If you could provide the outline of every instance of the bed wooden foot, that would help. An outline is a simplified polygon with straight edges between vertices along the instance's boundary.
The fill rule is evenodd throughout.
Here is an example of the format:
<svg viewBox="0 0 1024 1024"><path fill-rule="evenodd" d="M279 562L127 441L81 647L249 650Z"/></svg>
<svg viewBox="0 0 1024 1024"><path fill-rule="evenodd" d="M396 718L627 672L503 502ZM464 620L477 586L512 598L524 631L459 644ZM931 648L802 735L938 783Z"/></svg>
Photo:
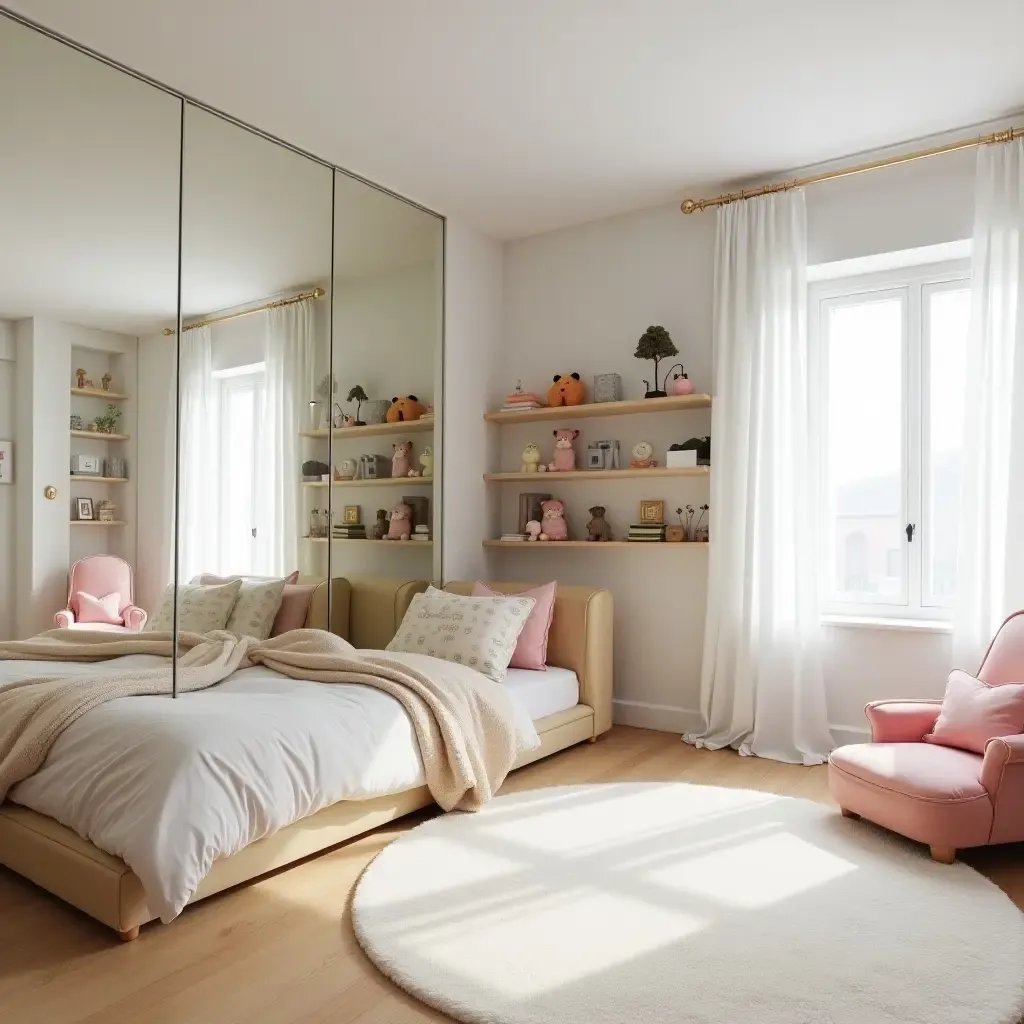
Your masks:
<svg viewBox="0 0 1024 1024"><path fill-rule="evenodd" d="M595 736L588 737L587 742L591 744L596 743L599 737L595 735Z"/></svg>
<svg viewBox="0 0 1024 1024"><path fill-rule="evenodd" d="M140 931L140 926L136 926L127 930L118 932L119 937L122 942L130 942L135 940L139 937Z"/></svg>
<svg viewBox="0 0 1024 1024"><path fill-rule="evenodd" d="M858 813L852 811L846 808L841 808L841 813L844 818L854 819L855 820L861 817Z"/></svg>
<svg viewBox="0 0 1024 1024"><path fill-rule="evenodd" d="M956 849L952 847L931 845L930 852L932 859L939 863L949 865L953 864L956 858Z"/></svg>

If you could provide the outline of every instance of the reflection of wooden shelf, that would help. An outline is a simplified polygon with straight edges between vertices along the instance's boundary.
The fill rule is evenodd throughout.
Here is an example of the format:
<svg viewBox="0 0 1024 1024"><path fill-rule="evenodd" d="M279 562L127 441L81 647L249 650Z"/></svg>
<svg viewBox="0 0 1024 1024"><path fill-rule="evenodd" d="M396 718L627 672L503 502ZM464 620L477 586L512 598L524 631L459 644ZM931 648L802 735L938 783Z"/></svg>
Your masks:
<svg viewBox="0 0 1024 1024"><path fill-rule="evenodd" d="M126 394L111 391L107 391L97 388L82 388L72 387L70 390L72 395L84 397L99 398L114 402L125 401L130 397Z"/></svg>
<svg viewBox="0 0 1024 1024"><path fill-rule="evenodd" d="M119 527L127 524L123 521L75 520L71 520L71 526L77 526L100 527Z"/></svg>
<svg viewBox="0 0 1024 1024"><path fill-rule="evenodd" d="M564 480L580 480L584 479L603 480L612 480L636 478L697 477L707 476L711 470L708 466L674 468L658 467L646 469L594 470L578 470L570 472L525 473L521 472L497 473L484 474L484 479L490 482L501 482L524 481L555 485Z"/></svg>
<svg viewBox="0 0 1024 1024"><path fill-rule="evenodd" d="M597 542L582 541L542 542L530 542L491 540L486 540L482 543L487 547L518 548L547 551L566 548L575 549L582 548L591 549L656 548L660 551L678 549L704 549L708 547L708 542L641 542L619 541Z"/></svg>
<svg viewBox="0 0 1024 1024"><path fill-rule="evenodd" d="M711 407L712 397L707 394L692 394L685 396L673 396L657 399L647 399L600 403L589 403L577 406L561 407L547 407L521 411L502 411L485 413L484 421L503 424L518 422L526 423L547 420L571 420L575 419L686 410Z"/></svg>
<svg viewBox="0 0 1024 1024"><path fill-rule="evenodd" d="M73 483L85 482L92 483L120 484L129 482L129 478L117 477L94 476L82 474L71 474L70 479Z"/></svg>
<svg viewBox="0 0 1024 1024"><path fill-rule="evenodd" d="M70 436L77 438L97 439L105 441L128 441L131 435L114 433L105 433L97 431L75 430L70 430Z"/></svg>
<svg viewBox="0 0 1024 1024"><path fill-rule="evenodd" d="M334 488L386 486L398 486L433 485L433 478L412 477L404 478L389 478L347 480L334 481ZM327 488L328 482L303 481L302 486L312 488Z"/></svg>
<svg viewBox="0 0 1024 1024"><path fill-rule="evenodd" d="M407 433L414 433L434 430L434 418L430 417L408 422L372 424L364 426L356 426L330 429L324 428L299 432L300 436L311 438L326 438L331 435L336 438L344 438L349 437L356 438Z"/></svg>
<svg viewBox="0 0 1024 1024"><path fill-rule="evenodd" d="M377 546L382 545L398 550L429 548L433 547L433 541L391 541L370 539L334 538L333 544L373 545ZM303 537L304 540L314 543L327 543L327 538L311 537Z"/></svg>

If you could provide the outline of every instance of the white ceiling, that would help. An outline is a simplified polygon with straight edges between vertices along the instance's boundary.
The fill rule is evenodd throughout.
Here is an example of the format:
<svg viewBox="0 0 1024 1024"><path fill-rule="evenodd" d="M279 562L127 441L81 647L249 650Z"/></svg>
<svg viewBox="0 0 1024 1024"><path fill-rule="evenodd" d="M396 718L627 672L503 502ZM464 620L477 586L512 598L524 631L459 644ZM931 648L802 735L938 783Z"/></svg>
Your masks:
<svg viewBox="0 0 1024 1024"><path fill-rule="evenodd" d="M1024 107L1024 4L1019 0L605 0L290 0L8 0L18 10L168 84L448 215L459 216L498 238L510 238L683 197L701 184L759 176L1002 116Z"/></svg>

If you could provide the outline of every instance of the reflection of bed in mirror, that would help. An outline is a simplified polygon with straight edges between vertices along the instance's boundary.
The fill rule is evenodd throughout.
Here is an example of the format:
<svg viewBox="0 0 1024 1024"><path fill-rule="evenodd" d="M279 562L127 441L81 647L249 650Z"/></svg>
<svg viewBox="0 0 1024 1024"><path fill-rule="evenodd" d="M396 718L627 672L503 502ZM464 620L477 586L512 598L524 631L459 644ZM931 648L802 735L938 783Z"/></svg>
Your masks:
<svg viewBox="0 0 1024 1024"><path fill-rule="evenodd" d="M0 810L0 862L129 938L154 916L173 917L185 902L193 902L325 849L431 803L415 739L402 707L389 696L362 686L333 687L285 677L260 667L245 670L211 689L183 696L148 720L140 707L129 726L113 709L122 700L94 710L66 730L66 756L56 745L44 769L17 787ZM516 768L598 735L611 725L611 594L567 586L558 591L549 640L550 681L541 672L514 672L505 685L518 714L533 722L540 744L520 755ZM82 839L79 832L55 821L52 808L60 805L65 822L75 814L60 802L70 800L65 783L71 773L115 786L84 749L126 746L126 729L150 728L154 738L143 769L122 752L128 770L144 773L145 782L133 781L147 814L113 813L104 833L145 861L138 874L121 859ZM426 588L424 581L334 580L351 592L348 636L355 646L379 645L393 633L413 596ZM238 801L256 816L246 825L265 837L236 849L204 816L207 802L219 813L217 782L195 783L186 769L191 764L221 763L245 795ZM174 841L179 836L199 837L199 851L227 843L228 854L198 873L190 858L175 853L196 845ZM285 821L300 788L316 813ZM163 762L161 735L193 757ZM190 799L175 804L175 787L166 785L167 775L192 785ZM451 592L468 594L473 584L450 584ZM345 794L321 807L325 791ZM253 763L245 759L252 745L262 752ZM276 744L288 748L288 756L272 756ZM27 663L0 661L1 670ZM142 819L162 827L148 830ZM512 592L521 586L498 584ZM157 850L149 863L145 851Z"/></svg>

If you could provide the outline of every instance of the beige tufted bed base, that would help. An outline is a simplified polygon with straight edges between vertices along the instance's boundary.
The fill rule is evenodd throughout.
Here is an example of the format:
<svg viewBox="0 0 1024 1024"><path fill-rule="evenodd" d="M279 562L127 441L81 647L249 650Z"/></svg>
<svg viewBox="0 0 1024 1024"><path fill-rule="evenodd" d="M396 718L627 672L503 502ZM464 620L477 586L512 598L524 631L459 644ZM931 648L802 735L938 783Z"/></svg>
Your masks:
<svg viewBox="0 0 1024 1024"><path fill-rule="evenodd" d="M108 855L49 817L7 802L0 807L0 863L118 932L123 940L136 939L141 925L153 920L140 881L121 859ZM580 704L536 722L542 745L519 760L517 768L599 735L611 727L612 669L612 599L609 591L566 586L559 589L549 643L549 664L572 669L580 681ZM337 845L433 803L425 786L405 792L368 801L342 801L248 846L236 854L217 862L192 899L196 902ZM394 632L414 594L426 588L425 582L353 578L333 581L332 624L358 647L379 649ZM494 583L493 588L511 592L528 588L530 584ZM467 594L473 583L450 583L445 589ZM348 629L339 619L337 610L341 602L351 615Z"/></svg>

